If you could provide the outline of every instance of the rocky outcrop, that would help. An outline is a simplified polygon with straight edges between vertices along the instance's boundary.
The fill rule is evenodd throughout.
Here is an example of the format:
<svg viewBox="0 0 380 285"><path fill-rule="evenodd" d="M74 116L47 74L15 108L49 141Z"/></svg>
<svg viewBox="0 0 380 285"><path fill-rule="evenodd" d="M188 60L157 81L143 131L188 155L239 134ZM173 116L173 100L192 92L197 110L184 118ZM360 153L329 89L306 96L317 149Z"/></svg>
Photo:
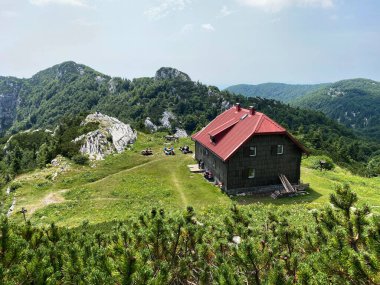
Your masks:
<svg viewBox="0 0 380 285"><path fill-rule="evenodd" d="M156 72L155 76L155 80L171 80L175 79L185 81L191 81L191 79L187 74L180 71L174 68L166 67L162 67Z"/></svg>
<svg viewBox="0 0 380 285"><path fill-rule="evenodd" d="M160 120L162 127L167 128L171 128L171 124L170 120L175 120L176 118L176 117L172 112L168 111L164 111L164 112L161 119Z"/></svg>
<svg viewBox="0 0 380 285"><path fill-rule="evenodd" d="M179 138L183 138L188 137L188 135L186 131L187 130L176 128L176 131L174 135L175 136Z"/></svg>
<svg viewBox="0 0 380 285"><path fill-rule="evenodd" d="M158 129L158 127L152 122L150 117L147 117L144 122L144 125L146 129L152 133L157 131Z"/></svg>
<svg viewBox="0 0 380 285"><path fill-rule="evenodd" d="M90 159L97 160L103 159L108 155L115 152L119 153L125 150L127 146L134 143L137 138L137 132L131 128L131 126L122 122L115 118L96 112L98 113L91 114L87 116L83 123L84 124L95 122L99 124L99 129L96 130L83 135L75 139L75 142L82 141L80 152L83 154L88 155Z"/></svg>
<svg viewBox="0 0 380 285"><path fill-rule="evenodd" d="M162 116L159 121L160 121L161 125L156 125L152 122L151 118L147 117L144 122L145 127L149 132L153 133L161 129L168 130L166 129L171 129L172 127L171 121L177 120L177 117L170 111L167 110L163 112ZM178 128L176 128L176 132L173 135L179 138L183 138L188 136L186 130Z"/></svg>

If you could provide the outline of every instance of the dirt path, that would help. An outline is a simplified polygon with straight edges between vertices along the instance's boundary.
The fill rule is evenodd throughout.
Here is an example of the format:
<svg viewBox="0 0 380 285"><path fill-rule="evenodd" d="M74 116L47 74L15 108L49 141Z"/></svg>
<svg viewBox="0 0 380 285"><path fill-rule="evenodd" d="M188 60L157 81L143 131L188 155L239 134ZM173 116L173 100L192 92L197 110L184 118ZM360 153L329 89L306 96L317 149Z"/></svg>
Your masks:
<svg viewBox="0 0 380 285"><path fill-rule="evenodd" d="M30 205L28 205L29 209L28 214L31 215L36 211L47 206L51 204L63 203L69 201L64 198L62 194L72 189L62 189L55 192L51 192L44 197L37 203ZM154 160L148 161L130 168L113 173L102 178L96 181L84 184L81 186L91 185L100 182L117 175L130 172L137 169L144 167L151 164L158 163L166 158L161 158ZM173 180L175 187L181 195L181 199L186 206L186 198L182 192L182 190L177 180L174 176L175 181ZM93 200L105 200L112 201L123 200L127 200L122 198L107 198L105 197L103 198L100 197Z"/></svg>
<svg viewBox="0 0 380 285"><path fill-rule="evenodd" d="M175 189L178 193L180 196L182 203L184 207L188 206L188 202L182 187L179 182L174 172L173 171L171 175L172 177L172 181Z"/></svg>
<svg viewBox="0 0 380 285"><path fill-rule="evenodd" d="M51 204L53 204L62 203L67 201L61 194L67 191L65 188L65 190L61 190L57 192L52 192L45 196L38 204L30 205L29 215L30 213L30 215L34 213L35 211L39 209L47 206Z"/></svg>
<svg viewBox="0 0 380 285"><path fill-rule="evenodd" d="M145 166L158 162L164 160L164 158L160 158L160 159L148 161L133 167L113 173L102 178L98 180L81 185L84 186L95 184L99 182L101 182L109 178L123 173L127 173L136 169L138 169Z"/></svg>

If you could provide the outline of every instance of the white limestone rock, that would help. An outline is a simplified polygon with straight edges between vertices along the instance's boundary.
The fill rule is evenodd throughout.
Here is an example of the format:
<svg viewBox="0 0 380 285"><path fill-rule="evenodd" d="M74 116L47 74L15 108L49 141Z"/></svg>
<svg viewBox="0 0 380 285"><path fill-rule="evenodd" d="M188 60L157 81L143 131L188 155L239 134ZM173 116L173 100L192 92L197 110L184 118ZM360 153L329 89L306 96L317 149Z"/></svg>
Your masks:
<svg viewBox="0 0 380 285"><path fill-rule="evenodd" d="M16 204L16 199L14 196L13 201L7 213L7 217L9 217L13 212L15 208Z"/></svg>
<svg viewBox="0 0 380 285"><path fill-rule="evenodd" d="M148 130L152 133L157 131L158 127L151 121L151 118L147 117L144 122L144 124L147 130Z"/></svg>
<svg viewBox="0 0 380 285"><path fill-rule="evenodd" d="M179 138L184 138L188 137L188 135L186 131L186 130L178 128L176 128L176 131L174 135L175 136Z"/></svg>
<svg viewBox="0 0 380 285"><path fill-rule="evenodd" d="M164 112L161 119L160 120L160 121L162 125L162 127L167 128L171 128L171 125L170 120L175 120L176 118L176 117L172 112L168 111L164 111Z"/></svg>
<svg viewBox="0 0 380 285"><path fill-rule="evenodd" d="M235 243L237 245L241 243L241 237L239 236L233 236L232 240L234 244Z"/></svg>
<svg viewBox="0 0 380 285"><path fill-rule="evenodd" d="M120 153L124 151L127 146L134 143L137 138L137 132L129 125L122 122L115 118L97 112L87 116L83 123L84 124L95 122L99 123L99 129L96 130L83 135L75 139L75 141L84 141L79 151L83 154L88 155L91 160L100 160L106 158L104 157L115 152Z"/></svg>

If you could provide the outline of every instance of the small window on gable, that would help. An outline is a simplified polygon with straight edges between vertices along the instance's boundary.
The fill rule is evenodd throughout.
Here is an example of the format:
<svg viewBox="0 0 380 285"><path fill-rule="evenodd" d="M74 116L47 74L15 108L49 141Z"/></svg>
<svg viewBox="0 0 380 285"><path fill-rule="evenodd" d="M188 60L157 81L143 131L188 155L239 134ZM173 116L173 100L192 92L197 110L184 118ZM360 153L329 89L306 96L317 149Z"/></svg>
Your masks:
<svg viewBox="0 0 380 285"><path fill-rule="evenodd" d="M250 146L249 149L249 156L253 157L256 156L256 146Z"/></svg>
<svg viewBox="0 0 380 285"><path fill-rule="evenodd" d="M249 170L248 168L248 178L251 179L255 178L255 169L250 168Z"/></svg>
<svg viewBox="0 0 380 285"><path fill-rule="evenodd" d="M208 156L208 151L205 147L204 151L204 155Z"/></svg>
<svg viewBox="0 0 380 285"><path fill-rule="evenodd" d="M279 155L283 154L284 151L283 146L284 145L277 145L277 154Z"/></svg>

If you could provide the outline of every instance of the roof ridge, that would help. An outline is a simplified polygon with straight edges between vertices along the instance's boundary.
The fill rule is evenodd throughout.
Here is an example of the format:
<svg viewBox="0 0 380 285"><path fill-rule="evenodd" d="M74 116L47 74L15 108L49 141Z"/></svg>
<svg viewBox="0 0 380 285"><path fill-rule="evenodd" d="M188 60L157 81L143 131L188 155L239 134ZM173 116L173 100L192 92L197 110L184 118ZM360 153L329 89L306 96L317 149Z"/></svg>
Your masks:
<svg viewBox="0 0 380 285"><path fill-rule="evenodd" d="M218 131L220 131L216 133L219 133L221 131L222 131L226 128L232 127L233 126L237 123L238 123L239 120L237 119L231 118L231 119L227 121L221 125L220 125L217 127L209 131L208 134L210 134L214 132ZM233 124L230 126L228 125Z"/></svg>
<svg viewBox="0 0 380 285"><path fill-rule="evenodd" d="M263 113L259 114L260 116L260 118L256 124L256 125L252 133L252 135L254 134L259 127L261 127L262 121L263 123L263 118L264 114Z"/></svg>
<svg viewBox="0 0 380 285"><path fill-rule="evenodd" d="M274 121L274 120L267 116L268 115L262 114L266 117L264 118L270 122L270 123L279 128L284 129L285 132L286 129L278 123Z"/></svg>
<svg viewBox="0 0 380 285"><path fill-rule="evenodd" d="M203 131L210 125L212 124L215 119L223 114L224 112L222 113L218 115L217 116L217 117L212 120L205 126L199 131L192 136L193 139L194 137L194 139ZM226 112L232 110L232 108L229 109L225 111Z"/></svg>

